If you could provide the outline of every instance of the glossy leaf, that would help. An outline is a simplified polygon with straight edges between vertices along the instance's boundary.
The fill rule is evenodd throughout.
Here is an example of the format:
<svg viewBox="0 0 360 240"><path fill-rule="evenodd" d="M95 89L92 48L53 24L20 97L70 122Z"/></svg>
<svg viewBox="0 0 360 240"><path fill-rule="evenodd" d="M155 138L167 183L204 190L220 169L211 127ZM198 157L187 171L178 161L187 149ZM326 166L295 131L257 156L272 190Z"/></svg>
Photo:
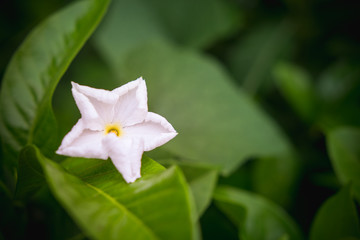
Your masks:
<svg viewBox="0 0 360 240"><path fill-rule="evenodd" d="M184 178L178 168L172 168L165 171L163 167L147 157L143 157L141 173L142 177L133 184L127 184L110 161L106 161L94 159L70 158L65 161L62 165L66 168L68 172L77 177L86 185L101 192L122 206L130 213L136 217L136 221L145 226L156 238L163 239L190 239L194 238L197 230L194 225L195 217L195 211L188 187ZM129 236L135 235L130 239L135 239L136 233L131 233L132 223L118 223L121 224L119 231L130 231ZM77 218L78 221L86 220L77 209L68 206L68 210L74 214L80 214ZM67 201L65 194L59 198L61 202ZM136 231L148 231L137 224L140 228ZM110 220L105 224L112 225ZM124 221L130 221L131 219L125 218ZM125 239L127 238L122 235L117 235ZM102 205L99 201L97 204ZM58 189L54 191L62 191ZM85 226L89 228L92 226Z"/></svg>
<svg viewBox="0 0 360 240"><path fill-rule="evenodd" d="M200 217L204 212L210 204L215 187L217 178L217 171L213 170L197 168L182 166L182 170L184 171L186 179L189 183L194 197L195 203L197 207L197 215Z"/></svg>
<svg viewBox="0 0 360 240"><path fill-rule="evenodd" d="M282 62L275 66L274 72L274 76L278 87L281 92L284 96L288 102L300 116L304 119L309 121L314 120L314 116L316 108L316 101L314 89L312 85L311 79L307 72L300 68L294 65L287 63Z"/></svg>
<svg viewBox="0 0 360 240"><path fill-rule="evenodd" d="M354 203L351 197L350 188L349 186L342 188L338 193L327 200L320 208L317 213L311 229L310 236L310 240L327 240L350 239L360 239L360 225L358 217L356 213L356 208Z"/></svg>
<svg viewBox="0 0 360 240"><path fill-rule="evenodd" d="M360 148L359 150L360 142L360 129L347 127L349 128L341 127L343 128L338 128L331 131L327 134L327 143L330 154L330 158L335 172L337 176L341 183L345 185L351 182L356 196L360 201Z"/></svg>
<svg viewBox="0 0 360 240"><path fill-rule="evenodd" d="M30 143L37 144L46 155L52 155L57 143L56 132L56 125L51 106L51 97L58 82L75 56L98 24L106 10L109 0L87 0L76 2L51 16L35 28L28 36L13 56L4 76L1 91L0 108L1 124L0 128L6 151L13 166L17 165L16 159L21 148Z"/></svg>
<svg viewBox="0 0 360 240"><path fill-rule="evenodd" d="M280 207L260 196L246 191L225 186L219 186L215 191L214 197L216 205L239 227L239 237L250 240L263 239L263 240L272 239L276 240L287 236L291 239L303 239L297 226L289 216Z"/></svg>
<svg viewBox="0 0 360 240"><path fill-rule="evenodd" d="M247 157L270 155L286 151L289 147L288 143L278 128L241 89L236 88L227 74L216 61L194 52L171 47L162 42L158 42L143 46L130 54L122 73L126 75L126 79L133 79L140 75L146 79L149 93L149 107L166 117L180 134L172 141L161 148L181 157L186 161L219 167L225 174L229 173L241 164Z"/></svg>
<svg viewBox="0 0 360 240"><path fill-rule="evenodd" d="M163 165L170 166L174 164L178 165L181 169L189 185L194 198L195 203L198 217L201 217L209 205L212 199L213 192L217 183L218 173L215 169L208 168L203 166L197 166L193 164L189 163L178 162L174 160L168 159L164 159L159 161Z"/></svg>

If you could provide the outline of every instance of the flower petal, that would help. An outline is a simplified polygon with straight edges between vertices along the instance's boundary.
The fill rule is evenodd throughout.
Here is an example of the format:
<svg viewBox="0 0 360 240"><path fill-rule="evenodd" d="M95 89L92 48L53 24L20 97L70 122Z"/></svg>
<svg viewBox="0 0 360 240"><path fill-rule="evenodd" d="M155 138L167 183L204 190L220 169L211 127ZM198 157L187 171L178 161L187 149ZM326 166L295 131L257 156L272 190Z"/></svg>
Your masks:
<svg viewBox="0 0 360 240"><path fill-rule="evenodd" d="M111 122L114 114L114 105L118 99L118 95L106 90L93 88L85 86L80 85L76 83L72 82L72 90L74 98L84 120L84 122L87 126L89 128L93 130L102 130L104 125L105 124Z"/></svg>
<svg viewBox="0 0 360 240"><path fill-rule="evenodd" d="M139 139L135 139L124 137L118 137L114 134L110 133L103 138L103 143L104 147L108 153L113 163L118 170L122 175L124 179L127 183L134 182L137 178L141 177L141 172L140 174L141 166L141 160L143 152L143 142Z"/></svg>
<svg viewBox="0 0 360 240"><path fill-rule="evenodd" d="M118 122L124 127L133 125L142 122L145 118L148 110L147 103L147 93L146 84L144 80L140 77L138 79L128 83L120 87L113 90L112 92L117 94L119 97L118 101L115 106L115 109L113 122Z"/></svg>
<svg viewBox="0 0 360 240"><path fill-rule="evenodd" d="M170 123L163 117L155 113L149 112L143 122L129 127L124 128L124 134L132 138L139 138L143 140L144 144L144 151L149 151L155 148L164 144L173 138L177 135L177 133Z"/></svg>
<svg viewBox="0 0 360 240"><path fill-rule="evenodd" d="M108 154L104 149L102 145L102 140L104 136L104 133L99 131L94 131L84 128L84 123L82 119L80 119L68 134L64 138L60 147L56 152L57 154L75 157L96 158L102 159L106 160L108 158Z"/></svg>

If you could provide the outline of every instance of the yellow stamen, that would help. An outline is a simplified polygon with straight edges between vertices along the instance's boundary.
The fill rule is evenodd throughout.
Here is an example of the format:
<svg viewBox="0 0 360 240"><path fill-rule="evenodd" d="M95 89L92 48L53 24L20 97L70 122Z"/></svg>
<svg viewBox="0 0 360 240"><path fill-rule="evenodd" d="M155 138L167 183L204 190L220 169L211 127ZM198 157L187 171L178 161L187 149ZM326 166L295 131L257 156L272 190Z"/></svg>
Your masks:
<svg viewBox="0 0 360 240"><path fill-rule="evenodd" d="M105 134L113 133L117 136L120 137L122 134L122 129L120 125L118 124L107 124L105 127Z"/></svg>

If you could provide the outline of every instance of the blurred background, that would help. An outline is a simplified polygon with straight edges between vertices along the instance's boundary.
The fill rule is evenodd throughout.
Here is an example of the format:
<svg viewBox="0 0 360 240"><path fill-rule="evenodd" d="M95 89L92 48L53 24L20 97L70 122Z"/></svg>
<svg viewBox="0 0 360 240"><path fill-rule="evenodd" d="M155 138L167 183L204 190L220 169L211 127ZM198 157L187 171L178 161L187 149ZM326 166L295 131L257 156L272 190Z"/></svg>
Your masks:
<svg viewBox="0 0 360 240"><path fill-rule="evenodd" d="M114 0L103 21L65 74L54 95L53 106L59 123L59 136L64 136L80 116L72 99L69 80L94 87L112 89L141 75L146 79L166 77L171 69L171 77L177 70L182 77L191 75L192 67L208 69L197 61L198 56L219 71L221 77L230 82L228 88L237 89L258 108L286 141L286 145L292 145L291 159L297 159L285 164L279 159L290 157L271 154L271 149L259 150L259 158L255 149L240 157L244 160L222 165L225 171L218 182L259 193L284 207L300 226L301 230L307 235L316 212L325 200L339 190L340 184L336 177L330 160L325 137L328 132L340 126L360 127L360 44L359 23L360 1L322 0L189 0L179 1L157 0L146 1L138 0ZM31 29L52 13L72 2L67 0L3 0L0 4L0 72L2 77L11 57ZM237 230L212 203L200 219L204 239L237 238ZM149 83L149 105L167 116L186 132L186 126L180 125L187 119L167 111L169 107L185 108L176 101L166 106L158 101L171 99L171 91L160 87L171 86L161 83ZM179 71L166 61L168 55L181 58L182 54L191 56ZM180 147L173 144L162 152L149 153L156 159L167 158L167 151L180 155ZM47 224L43 217L39 216L35 205L33 215L35 229ZM205 80L194 87L212 88L212 83L207 86ZM176 92L186 87L186 82L176 84ZM273 158L273 161L260 161L260 158ZM264 136L254 136L255 142ZM183 61L174 59L174 65ZM204 163L217 164L215 160Z"/></svg>

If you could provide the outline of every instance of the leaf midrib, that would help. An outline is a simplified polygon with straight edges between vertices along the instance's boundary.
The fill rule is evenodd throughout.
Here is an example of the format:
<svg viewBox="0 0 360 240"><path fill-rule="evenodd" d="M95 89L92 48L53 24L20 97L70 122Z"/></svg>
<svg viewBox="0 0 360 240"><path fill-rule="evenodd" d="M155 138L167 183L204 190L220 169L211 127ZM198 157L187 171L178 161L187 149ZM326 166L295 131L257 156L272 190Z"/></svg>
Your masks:
<svg viewBox="0 0 360 240"><path fill-rule="evenodd" d="M58 79L55 81L50 81L48 84L49 94L44 94L36 108L35 114L32 122L30 128L28 139L28 144L31 144L33 141L34 132L36 124L38 121L40 116L40 112L47 104L51 103L51 99L58 83L68 68L74 58L88 39L93 31L94 31L100 20L104 14L110 2L108 0L101 12L97 15L96 19L85 35L83 37L81 41L76 44L72 48L68 49L69 55L63 59L68 59L58 65L63 66L56 69L62 69L53 75L56 75L52 78ZM69 5L62 10L63 12L64 10L71 7L76 4L80 5L84 3L82 2L76 2ZM51 57L50 65L53 65L56 58L55 55ZM75 22L80 21L78 20L83 18L90 13L87 13L78 18ZM75 24L75 32L79 29L78 24ZM47 107L51 108L51 104Z"/></svg>
<svg viewBox="0 0 360 240"><path fill-rule="evenodd" d="M104 197L113 204L119 209L128 215L132 216L135 221L140 225L155 239L159 239L159 238L154 232L149 229L147 225L142 221L134 214L121 204L115 199L111 196L104 192L100 189L96 187L81 180L85 185L94 190Z"/></svg>

